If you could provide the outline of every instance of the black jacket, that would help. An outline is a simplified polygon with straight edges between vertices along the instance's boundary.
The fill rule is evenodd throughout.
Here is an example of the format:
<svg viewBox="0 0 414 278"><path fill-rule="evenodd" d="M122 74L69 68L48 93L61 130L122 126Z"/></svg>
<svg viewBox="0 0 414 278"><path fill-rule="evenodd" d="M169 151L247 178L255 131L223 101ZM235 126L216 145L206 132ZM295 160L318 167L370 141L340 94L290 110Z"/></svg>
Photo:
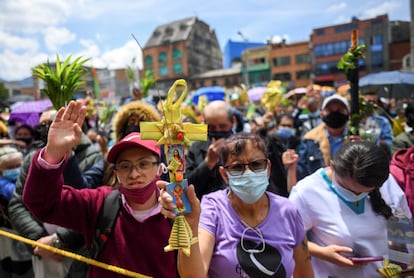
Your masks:
<svg viewBox="0 0 414 278"><path fill-rule="evenodd" d="M99 149L93 145L86 135L83 135L81 143L74 149L74 155L69 160L65 169L65 184L71 185L77 188L94 188L102 184L103 168L103 157ZM22 197L25 182L33 156L36 152L32 150L24 159L19 178L17 179L15 191L12 198L9 203L8 211L13 227L19 234L32 240L36 240L48 234L42 223L36 219L26 207L23 202ZM77 235L73 235L72 231L61 228L57 231L62 242L69 245L69 249L75 250L78 246L78 239ZM73 241L75 246L71 246Z"/></svg>
<svg viewBox="0 0 414 278"><path fill-rule="evenodd" d="M209 193L226 187L224 182L220 175L219 170L219 164L217 164L211 171L208 167L204 160L207 154L208 147L212 143L208 140L203 142L193 142L190 147L188 152L185 157L186 169L186 177L189 183L194 185L197 197L201 200L202 196Z"/></svg>

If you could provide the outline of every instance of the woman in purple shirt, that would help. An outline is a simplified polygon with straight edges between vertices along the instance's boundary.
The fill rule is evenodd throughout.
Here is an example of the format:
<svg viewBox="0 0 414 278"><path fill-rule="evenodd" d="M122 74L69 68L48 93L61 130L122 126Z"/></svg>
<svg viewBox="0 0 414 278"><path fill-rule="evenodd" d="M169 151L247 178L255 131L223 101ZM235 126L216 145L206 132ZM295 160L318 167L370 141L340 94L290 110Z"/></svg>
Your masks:
<svg viewBox="0 0 414 278"><path fill-rule="evenodd" d="M191 246L191 253L188 257L180 250L178 254L178 269L181 277L279 277L313 277L312 269L302 220L295 206L287 199L266 191L270 170L270 162L266 156L264 143L260 137L252 134L238 133L228 138L224 145L222 156L222 165L220 171L222 177L230 187L203 196L201 206L195 195L193 186L189 186L188 197L192 206L192 212L185 216L192 230L194 237L198 236L198 241ZM161 193L162 213L169 217L174 217L172 211L175 207L169 195L165 191Z"/></svg>

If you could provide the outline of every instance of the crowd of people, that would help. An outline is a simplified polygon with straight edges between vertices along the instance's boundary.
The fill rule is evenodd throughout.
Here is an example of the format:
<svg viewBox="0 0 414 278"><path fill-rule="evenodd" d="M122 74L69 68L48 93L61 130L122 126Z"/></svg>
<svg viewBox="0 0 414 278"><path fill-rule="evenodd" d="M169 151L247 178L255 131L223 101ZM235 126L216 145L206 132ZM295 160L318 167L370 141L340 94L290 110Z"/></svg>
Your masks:
<svg viewBox="0 0 414 278"><path fill-rule="evenodd" d="M413 162L414 158L414 103L408 99L391 100L379 98L374 92L363 92L364 107L373 108L362 112L359 134L350 133L351 108L349 95L336 93L329 96L321 94L317 86L311 85L307 94L292 96L287 104L280 105L273 111L267 111L256 102L257 110L248 117L242 106L221 100L211 101L201 108L191 105L197 121L207 124L208 140L203 142L191 142L179 156L181 170L188 182L187 198L192 208L185 216L193 235L190 256L181 251L163 252L170 236L176 205L165 187L168 182L166 153L154 140L141 140L140 122L159 122L163 116L159 106L139 98L119 107L112 119L110 133L103 135L88 117L85 101L73 101L59 110L48 109L39 115L39 124L33 127L24 123L0 123L15 126L4 131L0 140L0 174L1 228L40 243L92 257L101 262L153 277L382 277L376 270L382 266L382 261L360 262L354 258L377 257L389 259L388 248L387 220L398 212L411 219L414 212ZM39 247L20 244L17 255L14 240L0 237L3 246L10 246L1 253L0 277L118 277L116 273L98 267L86 265ZM102 222L106 215L111 223Z"/></svg>

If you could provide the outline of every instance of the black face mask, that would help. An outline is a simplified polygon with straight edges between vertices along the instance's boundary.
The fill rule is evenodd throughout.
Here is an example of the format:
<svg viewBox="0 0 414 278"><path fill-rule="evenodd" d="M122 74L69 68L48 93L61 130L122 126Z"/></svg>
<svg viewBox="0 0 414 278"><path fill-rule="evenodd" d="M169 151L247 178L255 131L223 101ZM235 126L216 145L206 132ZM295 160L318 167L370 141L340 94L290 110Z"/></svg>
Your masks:
<svg viewBox="0 0 414 278"><path fill-rule="evenodd" d="M128 125L125 129L125 130L122 137L124 137L133 132L140 132L140 126L138 125Z"/></svg>
<svg viewBox="0 0 414 278"><path fill-rule="evenodd" d="M32 142L32 138L25 138L21 137L23 138L16 138L16 140L25 142L25 143L27 146L31 144Z"/></svg>
<svg viewBox="0 0 414 278"><path fill-rule="evenodd" d="M330 113L322 118L323 122L329 127L334 128L338 128L342 127L347 123L348 119L348 115L345 115L339 112L330 112Z"/></svg>
<svg viewBox="0 0 414 278"><path fill-rule="evenodd" d="M210 132L209 130L208 135L209 139L212 140L214 138L216 140L223 138L227 138L231 136L234 133L231 130L230 131L220 132Z"/></svg>
<svg viewBox="0 0 414 278"><path fill-rule="evenodd" d="M48 125L44 125L40 124L36 126L35 126L34 130L37 135L37 139L44 143L45 144L47 143L47 139L48 135L49 127Z"/></svg>
<svg viewBox="0 0 414 278"><path fill-rule="evenodd" d="M410 127L414 127L414 115L407 115L406 118L406 124Z"/></svg>

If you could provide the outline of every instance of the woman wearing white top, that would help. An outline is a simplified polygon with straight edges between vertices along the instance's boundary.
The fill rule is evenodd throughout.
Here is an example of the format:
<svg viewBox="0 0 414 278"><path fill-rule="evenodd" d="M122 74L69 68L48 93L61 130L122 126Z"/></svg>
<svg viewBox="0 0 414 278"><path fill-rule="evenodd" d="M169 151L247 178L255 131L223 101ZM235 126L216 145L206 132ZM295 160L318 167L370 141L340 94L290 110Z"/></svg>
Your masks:
<svg viewBox="0 0 414 278"><path fill-rule="evenodd" d="M387 154L380 148L368 142L352 142L342 146L340 150L336 153L329 167L320 169L299 182L294 187L289 197L297 206L300 212L309 237L309 252L313 256L312 261L315 277L381 277L376 269L381 267L382 261L360 263L350 260L349 257L368 257L377 256L388 258L387 219L397 210L403 210L407 216L411 217L404 194L389 173L389 160Z"/></svg>

